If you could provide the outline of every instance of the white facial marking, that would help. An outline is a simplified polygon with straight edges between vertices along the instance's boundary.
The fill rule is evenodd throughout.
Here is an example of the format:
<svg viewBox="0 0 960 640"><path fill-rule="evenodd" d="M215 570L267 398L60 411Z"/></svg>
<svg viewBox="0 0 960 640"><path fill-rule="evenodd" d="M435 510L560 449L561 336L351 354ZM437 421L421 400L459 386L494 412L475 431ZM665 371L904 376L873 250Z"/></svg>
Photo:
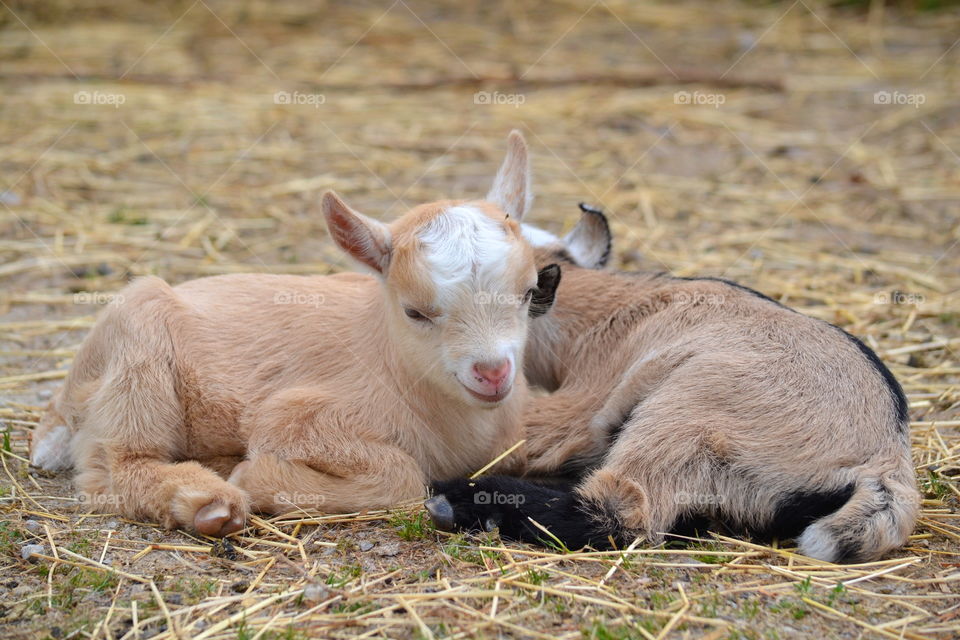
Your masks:
<svg viewBox="0 0 960 640"><path fill-rule="evenodd" d="M560 239L551 233L533 226L526 224L522 224L521 227L523 236L531 246L538 248L559 243Z"/></svg>
<svg viewBox="0 0 960 640"><path fill-rule="evenodd" d="M70 429L65 425L59 425L50 430L39 442L35 443L31 456L31 464L49 471L59 471L69 468L72 464L69 445L71 438Z"/></svg>
<svg viewBox="0 0 960 640"><path fill-rule="evenodd" d="M522 292L516 290L518 278L511 268L511 258L520 245L509 236L503 224L488 216L476 206L465 204L451 207L432 220L419 235L427 271L435 289L435 305L451 321L446 330L453 332L455 348L449 360L445 359L446 369L474 399L494 407L510 394L526 329ZM510 362L509 374L498 383L493 384L475 371L475 365L499 363L505 359Z"/></svg>
<svg viewBox="0 0 960 640"><path fill-rule="evenodd" d="M418 236L424 247L425 258L430 267L431 276L437 293L437 303L442 308L454 302L458 295L465 292L471 295L479 291L488 290L499 291L510 284L507 275L508 258L513 246L509 241L503 227L474 206L460 205L448 209L432 220Z"/></svg>

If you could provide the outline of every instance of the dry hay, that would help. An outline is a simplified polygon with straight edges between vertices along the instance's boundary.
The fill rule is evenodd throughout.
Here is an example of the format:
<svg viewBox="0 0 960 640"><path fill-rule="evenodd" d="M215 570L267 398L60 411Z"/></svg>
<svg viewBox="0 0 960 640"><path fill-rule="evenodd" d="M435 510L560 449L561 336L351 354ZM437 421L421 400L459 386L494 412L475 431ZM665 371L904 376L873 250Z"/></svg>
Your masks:
<svg viewBox="0 0 960 640"><path fill-rule="evenodd" d="M956 12L898 14L879 2L847 13L808 1L757 6L731 2L573 3L396 2L388 5L198 2L173 4L17 3L2 7L0 161L0 417L3 421L0 634L5 637L105 638L450 637L839 637L948 638L960 633L958 437L958 227L960 119L956 98ZM731 277L866 339L902 381L910 400L915 461L924 493L923 518L906 548L879 562L850 567L819 564L780 549L720 537L680 549L635 547L621 553L555 553L498 540L438 534L425 524L419 506L354 516L257 518L228 545L81 510L68 479L30 471L25 462L29 434L101 304L133 275L154 273L175 282L203 275L244 271L323 273L344 267L319 221L318 193L333 186L361 210L389 218L410 204L449 195L481 194L501 153L505 132L522 127L534 151L538 197L533 219L557 232L574 223L578 200L603 205L612 215L618 267ZM30 562L20 559L25 542L42 546ZM281 90L301 101L324 104L275 104ZM475 102L477 91L487 91L493 105Z"/></svg>

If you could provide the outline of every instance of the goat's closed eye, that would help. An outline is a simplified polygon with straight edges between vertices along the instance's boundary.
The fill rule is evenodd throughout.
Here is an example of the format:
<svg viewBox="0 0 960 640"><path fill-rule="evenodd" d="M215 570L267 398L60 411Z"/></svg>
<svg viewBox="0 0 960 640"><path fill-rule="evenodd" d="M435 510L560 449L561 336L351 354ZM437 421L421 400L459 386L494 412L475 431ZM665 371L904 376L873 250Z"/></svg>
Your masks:
<svg viewBox="0 0 960 640"><path fill-rule="evenodd" d="M430 318L415 309L411 308L404 308L404 312L407 317L419 322L430 322Z"/></svg>

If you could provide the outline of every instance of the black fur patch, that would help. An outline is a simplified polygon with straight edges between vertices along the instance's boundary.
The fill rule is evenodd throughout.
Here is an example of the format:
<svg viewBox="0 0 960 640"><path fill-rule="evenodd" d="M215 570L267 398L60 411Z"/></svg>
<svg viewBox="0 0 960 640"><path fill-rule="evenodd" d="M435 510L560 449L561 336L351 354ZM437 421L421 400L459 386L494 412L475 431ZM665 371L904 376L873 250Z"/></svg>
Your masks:
<svg viewBox="0 0 960 640"><path fill-rule="evenodd" d="M861 551L858 539L850 537L838 536L834 535L837 540L837 555L835 562L840 564L847 563L856 562L859 558Z"/></svg>
<svg viewBox="0 0 960 640"><path fill-rule="evenodd" d="M717 523L707 516L692 513L683 515L673 524L667 536L668 540L673 536L680 536L688 538L704 537L709 531L714 531L720 528Z"/></svg>
<svg viewBox="0 0 960 640"><path fill-rule="evenodd" d="M906 434L908 427L908 405L901 386L895 377L879 358L874 351L859 339L836 325L832 325L853 342L875 370L881 375L889 389L894 406L898 425L898 431L902 434Z"/></svg>
<svg viewBox="0 0 960 640"><path fill-rule="evenodd" d="M539 271L537 285L530 303L529 311L528 315L532 318L536 318L541 316L548 312L553 305L558 287L561 279L561 267L557 264L550 264Z"/></svg>
<svg viewBox="0 0 960 640"><path fill-rule="evenodd" d="M615 525L611 530L609 523L617 521L614 513L599 513L595 505L585 504L569 486L558 488L506 476L488 476L472 480L460 479L435 483L431 488L433 495L444 495L453 508L455 528L459 530L484 530L495 524L504 538L541 544L547 546L557 546L553 538L532 523L531 519L543 526L568 549L579 549L589 545L598 549L611 549L610 535L618 546L624 544Z"/></svg>
<svg viewBox="0 0 960 640"><path fill-rule="evenodd" d="M774 538L783 539L792 539L799 535L804 529L815 521L837 511L849 500L855 490L855 483L850 484L830 490L816 491L799 491L785 495L779 500L771 521L761 527L750 527L747 532L757 539L768 541Z"/></svg>
<svg viewBox="0 0 960 640"><path fill-rule="evenodd" d="M607 450L603 450L591 455L587 454L577 455L573 456L562 462L557 472L563 477L575 481L581 479L591 471L595 469L601 465Z"/></svg>

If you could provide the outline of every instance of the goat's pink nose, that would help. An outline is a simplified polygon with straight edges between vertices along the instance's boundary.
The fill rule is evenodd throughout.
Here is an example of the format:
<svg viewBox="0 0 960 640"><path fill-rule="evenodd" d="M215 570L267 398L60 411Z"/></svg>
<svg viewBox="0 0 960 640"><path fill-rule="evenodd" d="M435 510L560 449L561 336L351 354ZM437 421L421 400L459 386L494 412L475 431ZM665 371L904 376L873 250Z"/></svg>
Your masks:
<svg viewBox="0 0 960 640"><path fill-rule="evenodd" d="M473 367L474 373L483 381L495 387L499 387L511 372L511 364L508 358L492 363L475 363Z"/></svg>

